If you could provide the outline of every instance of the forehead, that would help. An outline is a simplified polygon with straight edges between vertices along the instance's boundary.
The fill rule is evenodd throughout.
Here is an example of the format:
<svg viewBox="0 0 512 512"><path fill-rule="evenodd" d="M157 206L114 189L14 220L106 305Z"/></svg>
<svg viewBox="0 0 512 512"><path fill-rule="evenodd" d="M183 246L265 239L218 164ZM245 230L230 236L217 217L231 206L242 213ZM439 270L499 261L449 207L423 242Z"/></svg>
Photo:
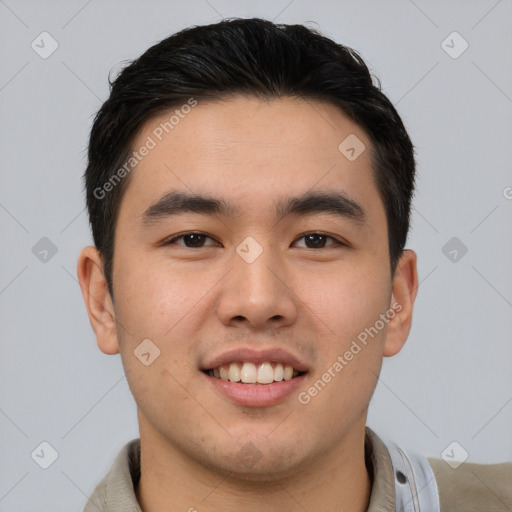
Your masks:
<svg viewBox="0 0 512 512"><path fill-rule="evenodd" d="M132 172L121 208L140 211L171 190L202 193L225 198L249 215L262 215L261 205L271 203L276 196L297 196L312 190L334 190L366 203L369 209L380 209L383 214L371 167L371 142L365 131L334 105L317 101L286 98L275 100L264 100L251 97L237 96L217 101L198 101L195 106L187 108L176 107L155 117L143 125L131 148L136 151L144 146L151 147Z"/></svg>

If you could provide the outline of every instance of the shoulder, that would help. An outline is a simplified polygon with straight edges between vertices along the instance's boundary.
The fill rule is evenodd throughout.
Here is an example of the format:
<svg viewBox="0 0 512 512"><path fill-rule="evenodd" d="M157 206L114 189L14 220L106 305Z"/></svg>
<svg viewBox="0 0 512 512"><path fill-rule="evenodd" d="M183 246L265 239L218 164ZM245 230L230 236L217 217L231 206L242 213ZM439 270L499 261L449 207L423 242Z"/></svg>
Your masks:
<svg viewBox="0 0 512 512"><path fill-rule="evenodd" d="M442 512L504 512L512 510L512 463L490 464L483 464L465 463L454 469L443 460L429 458L428 460L434 473L438 488Z"/></svg>
<svg viewBox="0 0 512 512"><path fill-rule="evenodd" d="M123 446L116 457L108 472L104 477L97 485L87 502L83 512L113 512L140 511L135 492L140 476L140 439L134 439Z"/></svg>

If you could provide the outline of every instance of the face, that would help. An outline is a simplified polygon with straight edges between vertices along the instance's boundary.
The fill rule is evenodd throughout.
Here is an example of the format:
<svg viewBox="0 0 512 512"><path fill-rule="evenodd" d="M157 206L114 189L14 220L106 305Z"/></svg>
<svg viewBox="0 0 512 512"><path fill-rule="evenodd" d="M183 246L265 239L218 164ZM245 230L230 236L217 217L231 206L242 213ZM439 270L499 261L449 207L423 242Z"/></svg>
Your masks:
<svg viewBox="0 0 512 512"><path fill-rule="evenodd" d="M384 355L406 339L397 326L400 316L390 269L385 211L371 172L371 141L364 131L333 105L294 99L267 101L242 96L215 102L199 103L166 133L161 127L173 113L154 118L143 127L132 147L153 146L133 171L120 206L116 230L113 270L114 309L117 326L115 340L98 337L99 347L112 354L119 349L129 384L137 404L142 437L156 439L180 455L206 466L258 478L296 471L342 449L344 440L364 428L367 410Z"/></svg>

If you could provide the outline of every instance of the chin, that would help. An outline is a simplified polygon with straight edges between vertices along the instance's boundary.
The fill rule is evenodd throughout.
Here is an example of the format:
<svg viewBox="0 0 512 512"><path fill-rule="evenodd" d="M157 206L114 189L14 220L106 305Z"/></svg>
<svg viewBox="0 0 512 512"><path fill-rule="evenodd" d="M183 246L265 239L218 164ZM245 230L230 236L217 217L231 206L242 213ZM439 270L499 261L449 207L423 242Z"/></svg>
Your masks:
<svg viewBox="0 0 512 512"><path fill-rule="evenodd" d="M265 482L274 481L292 474L296 474L298 467L304 463L305 456L298 452L299 443L295 441L289 442L292 438L288 437L286 442L282 441L271 443L267 436L262 439L259 435L256 439L251 440L251 436L246 436L238 440L238 448L233 452L232 444L230 448L230 456L225 459L230 468L229 470L235 473L238 479L254 482Z"/></svg>

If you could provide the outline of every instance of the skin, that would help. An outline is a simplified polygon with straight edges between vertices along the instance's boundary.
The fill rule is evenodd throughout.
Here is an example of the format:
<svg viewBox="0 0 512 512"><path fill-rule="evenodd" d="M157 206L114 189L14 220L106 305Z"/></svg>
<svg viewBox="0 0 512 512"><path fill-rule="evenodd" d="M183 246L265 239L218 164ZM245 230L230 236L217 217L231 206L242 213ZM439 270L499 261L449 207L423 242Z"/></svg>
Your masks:
<svg viewBox="0 0 512 512"><path fill-rule="evenodd" d="M365 132L334 105L288 98L269 101L239 95L219 102L201 102L135 167L121 203L116 231L113 271L114 301L108 294L100 255L94 247L83 248L78 261L78 276L99 348L106 354L120 353L129 385L137 404L141 443L141 479L136 495L144 512L177 511L259 511L264 502L266 511L324 510L366 511L372 486L364 460L364 436L368 407L384 357L399 353L409 334L418 283L415 252L404 250L395 273L391 277L385 211L371 172L371 141ZM310 367L299 391L307 391L350 346L353 340L398 301L402 310L306 405L300 403L295 392L281 402L271 407L241 407L206 385L200 368L210 356L235 347L267 348L276 346L290 350ZM366 215L365 225L324 213L275 220L273 202L309 191L342 191L362 206ZM186 213L178 217L164 217L148 226L140 221L143 212L170 190L208 194L231 202L238 212L234 218ZM349 161L337 148L349 134L355 134L367 147L355 161ZM263 253L250 265L237 254L236 247L249 235L263 248ZM134 355L135 348L147 337L160 349L160 356L146 367ZM186 248L184 238L163 246L162 241L190 231L207 234L203 246ZM139 148L156 127L170 116L164 113L143 126L133 147ZM332 235L323 248L309 248L303 236L311 232ZM260 459L250 464L239 455L249 445Z"/></svg>

